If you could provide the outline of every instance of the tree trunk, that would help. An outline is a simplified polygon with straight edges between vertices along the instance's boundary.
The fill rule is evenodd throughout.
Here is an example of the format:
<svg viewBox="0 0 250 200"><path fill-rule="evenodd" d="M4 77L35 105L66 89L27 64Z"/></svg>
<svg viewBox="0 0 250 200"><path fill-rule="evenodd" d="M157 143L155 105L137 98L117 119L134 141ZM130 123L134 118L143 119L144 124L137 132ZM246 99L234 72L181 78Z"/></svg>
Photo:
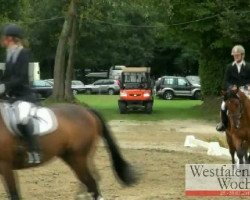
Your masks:
<svg viewBox="0 0 250 200"><path fill-rule="evenodd" d="M54 84L52 98L57 101L62 101L64 98L64 90L65 86L64 82L65 78L65 65L66 47L68 40L68 38L71 32L73 23L73 16L75 4L74 0L72 0L70 4L68 14L65 20L62 30L59 40L56 53L54 71Z"/></svg>
<svg viewBox="0 0 250 200"><path fill-rule="evenodd" d="M71 102L74 98L73 94L72 93L71 82L72 82L74 67L74 60L76 44L77 22L77 14L76 5L74 5L74 13L71 14L74 16L73 21L71 35L69 39L69 54L67 66L66 72L65 89L65 95L64 99L67 101Z"/></svg>

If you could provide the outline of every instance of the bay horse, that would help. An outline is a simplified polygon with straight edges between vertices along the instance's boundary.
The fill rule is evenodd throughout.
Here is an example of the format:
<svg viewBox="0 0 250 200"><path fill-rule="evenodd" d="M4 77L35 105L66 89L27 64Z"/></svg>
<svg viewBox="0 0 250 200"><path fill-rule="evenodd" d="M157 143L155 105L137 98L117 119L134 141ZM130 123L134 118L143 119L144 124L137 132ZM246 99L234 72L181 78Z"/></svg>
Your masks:
<svg viewBox="0 0 250 200"><path fill-rule="evenodd" d="M240 164L249 163L250 160L248 156L247 156L250 143L250 100L248 96L238 88L237 89L235 88L236 89L231 89L226 92L224 92L224 98L228 112L229 122L228 127L226 131L226 136L228 145L232 160L232 164L235 164L235 154L236 152Z"/></svg>
<svg viewBox="0 0 250 200"><path fill-rule="evenodd" d="M94 200L98 200L103 199L99 190L98 185L91 172L89 161L93 159L93 153L96 148L99 136L103 138L109 150L113 164L114 171L120 181L125 185L130 186L136 182L136 177L132 166L122 156L116 142L113 138L103 117L96 111L76 105L70 104L52 106L51 109L56 115L58 122L58 126L57 130L50 134L39 137L39 142L42 152L42 163L38 165L36 164L28 164L26 160L26 150L25 143L18 137L10 133L5 125L1 115L0 119L0 172L3 177L6 189L11 200L20 200L20 196L14 174L14 170L18 170L38 166L45 163L55 157L57 157L61 159L74 171L80 182L86 186L87 190L92 196Z"/></svg>

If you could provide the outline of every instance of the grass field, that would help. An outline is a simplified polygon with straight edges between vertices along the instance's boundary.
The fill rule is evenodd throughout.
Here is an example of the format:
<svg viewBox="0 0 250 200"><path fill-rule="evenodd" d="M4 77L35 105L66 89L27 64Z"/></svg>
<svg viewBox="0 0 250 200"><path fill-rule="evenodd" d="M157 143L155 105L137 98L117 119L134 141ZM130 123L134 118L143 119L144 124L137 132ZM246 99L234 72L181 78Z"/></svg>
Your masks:
<svg viewBox="0 0 250 200"><path fill-rule="evenodd" d="M155 98L154 106L154 110L151 115L137 112L121 115L118 110L118 105L117 103L119 96L99 95L80 95L77 97L80 102L85 103L91 107L99 111L109 120L119 119L120 120L140 120L153 121L158 120L181 119L200 119L212 121L214 120L218 120L218 114L210 111L201 109L202 101L192 100L182 100L184 99L177 100L167 101ZM218 111L219 113L219 108Z"/></svg>

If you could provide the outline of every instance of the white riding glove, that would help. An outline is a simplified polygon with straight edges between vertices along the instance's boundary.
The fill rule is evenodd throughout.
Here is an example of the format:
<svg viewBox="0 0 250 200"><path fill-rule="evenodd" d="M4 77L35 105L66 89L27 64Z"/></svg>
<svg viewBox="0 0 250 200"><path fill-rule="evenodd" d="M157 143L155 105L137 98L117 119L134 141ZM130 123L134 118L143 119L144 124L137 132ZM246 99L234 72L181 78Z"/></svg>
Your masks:
<svg viewBox="0 0 250 200"><path fill-rule="evenodd" d="M6 89L5 84L0 84L0 95L4 93Z"/></svg>

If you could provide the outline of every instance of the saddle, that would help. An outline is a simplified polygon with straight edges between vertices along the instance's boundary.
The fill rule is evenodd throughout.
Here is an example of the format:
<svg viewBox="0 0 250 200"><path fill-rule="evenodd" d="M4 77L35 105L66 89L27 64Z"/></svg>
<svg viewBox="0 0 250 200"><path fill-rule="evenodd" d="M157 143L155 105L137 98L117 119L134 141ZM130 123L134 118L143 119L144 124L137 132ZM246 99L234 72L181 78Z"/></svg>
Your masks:
<svg viewBox="0 0 250 200"><path fill-rule="evenodd" d="M30 119L32 120L34 127L34 135L41 136L46 135L53 132L57 129L58 125L57 119L53 111L50 109L44 107L40 107L35 105L34 104L23 101L18 101L12 104L6 103L1 103L0 105L0 109L1 115L6 126L9 131L14 135L18 136L22 136L20 132L17 127L17 124L24 124Z"/></svg>

